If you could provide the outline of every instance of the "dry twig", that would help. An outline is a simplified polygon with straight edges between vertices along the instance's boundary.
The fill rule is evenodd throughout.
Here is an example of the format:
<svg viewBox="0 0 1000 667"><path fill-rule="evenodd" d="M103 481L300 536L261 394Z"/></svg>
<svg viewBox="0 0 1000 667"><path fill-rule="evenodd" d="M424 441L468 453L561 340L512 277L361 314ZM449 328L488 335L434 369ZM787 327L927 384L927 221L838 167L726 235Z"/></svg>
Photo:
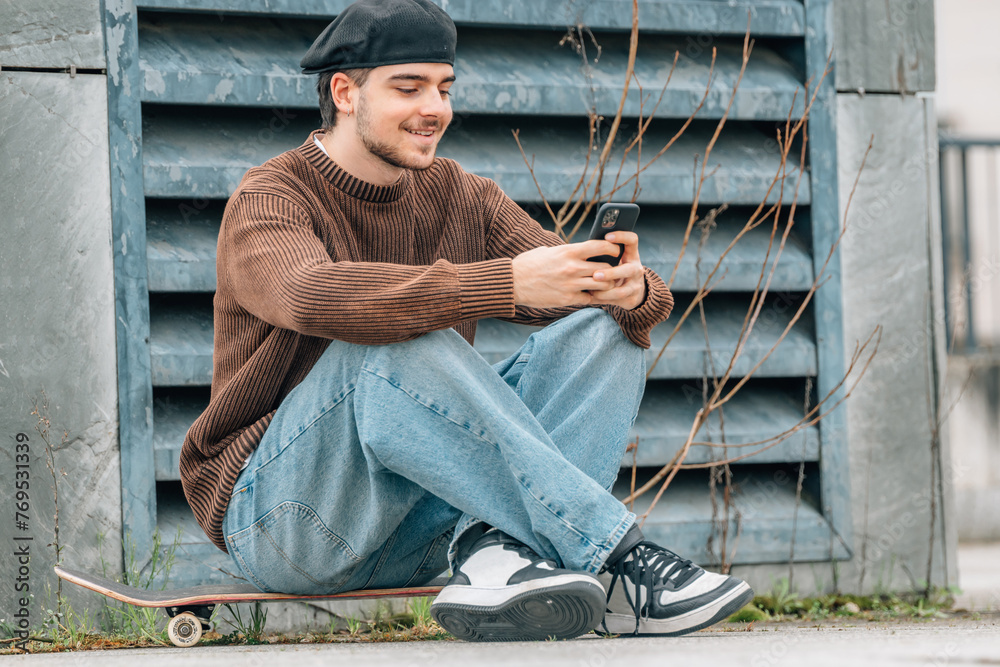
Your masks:
<svg viewBox="0 0 1000 667"><path fill-rule="evenodd" d="M829 279L827 271L846 230L847 212L872 145L870 141L846 206L842 228L810 286L773 344L749 371L734 379L735 362L743 355L763 309L777 267L794 225L800 187L805 174L809 114L825 78L831 73L830 52L825 69L810 93L811 81L806 81L802 115L794 120L795 97L783 127L776 131L780 163L759 204L702 280L699 269L698 288L666 338L649 369L648 378L669 345L696 307L706 328L703 302L724 277L723 264L732 249L749 233L769 219L773 219L766 252L735 347L721 376L712 369L712 390L696 414L685 442L672 459L637 490L635 486L635 461L630 495L623 501L630 505L641 495L659 485L658 491L643 515L644 521L681 469L725 466L761 453L820 421L849 397L877 353L882 332L879 326L855 349L845 376L792 427L760 442L737 445L699 442L694 439L712 413L720 409L740 391L775 351L804 314L816 291ZM514 138L558 234L568 240L577 232L595 205L631 185L633 202L639 194L641 175L667 152L690 125L703 106L712 87L717 54L713 47L709 79L699 103L674 135L643 163L644 138L675 70L679 53L675 55L667 80L654 107L646 114L643 88L634 71L638 42L638 0L632 0L632 20L628 59L620 102L605 137L600 141L602 119L593 108L588 115L588 147L582 173L563 205L557 211L551 206L535 176L533 158L529 159L515 130ZM742 61L727 104L698 163L692 203L678 256L666 286L671 287L676 277L696 223L702 188L716 171L708 162L728 119L753 49L748 11L748 23L743 42ZM625 145L612 187L601 190L634 79L639 90L639 116L636 134ZM703 464L683 464L692 446L705 446L753 450L730 457L725 450L722 459ZM787 214L783 212L789 155L797 141L799 146L797 173ZM857 366L861 370L844 396L836 396ZM634 149L636 155L634 172L622 180L622 174ZM725 205L709 213L713 220Z"/></svg>

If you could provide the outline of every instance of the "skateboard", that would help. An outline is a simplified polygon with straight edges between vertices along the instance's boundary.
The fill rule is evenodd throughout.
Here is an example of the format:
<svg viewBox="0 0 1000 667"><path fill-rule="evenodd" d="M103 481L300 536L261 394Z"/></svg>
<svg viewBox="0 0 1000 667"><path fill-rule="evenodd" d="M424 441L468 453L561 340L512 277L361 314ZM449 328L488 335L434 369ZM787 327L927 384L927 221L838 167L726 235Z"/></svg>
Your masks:
<svg viewBox="0 0 1000 667"><path fill-rule="evenodd" d="M175 646L184 648L196 645L201 639L203 632L211 629L209 619L217 604L228 603L298 600L388 598L437 595L443 587L439 586L357 590L331 594L307 595L262 592L251 584L216 584L164 590L146 590L133 587L84 572L56 566L55 573L62 579L113 599L140 607L164 608L170 620L167 626L168 637Z"/></svg>

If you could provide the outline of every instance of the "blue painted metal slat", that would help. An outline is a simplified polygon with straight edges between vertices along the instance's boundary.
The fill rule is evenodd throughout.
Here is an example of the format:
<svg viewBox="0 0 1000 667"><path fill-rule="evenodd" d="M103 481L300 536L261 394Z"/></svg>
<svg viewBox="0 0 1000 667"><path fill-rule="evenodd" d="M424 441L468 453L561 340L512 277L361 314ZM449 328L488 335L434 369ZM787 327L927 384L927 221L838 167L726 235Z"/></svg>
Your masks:
<svg viewBox="0 0 1000 667"><path fill-rule="evenodd" d="M168 306L160 306L152 310L150 320L150 347L153 386L206 386L211 384L212 372L213 331L212 313L210 309L175 304Z"/></svg>
<svg viewBox="0 0 1000 667"><path fill-rule="evenodd" d="M694 386L668 382L652 382L647 388L629 441L639 438L636 460L638 466L657 466L667 464L684 443L701 402L700 391ZM792 428L803 415L801 400L781 390L756 387L752 385L735 397L725 408L724 441L731 445L759 442ZM153 439L157 481L179 481L179 454L186 432L207 404L207 396L182 394L157 398L154 403L154 434ZM752 457L749 461L757 464L788 461L817 461L819 456L818 428L814 426L802 430L783 442ZM703 463L757 451L759 447L738 449L699 446L691 448L685 462ZM722 442L723 430L716 412L695 438L699 441ZM623 468L631 468L633 459L629 451L622 461Z"/></svg>
<svg viewBox="0 0 1000 667"><path fill-rule="evenodd" d="M734 299L720 296L706 302L706 319L708 323L711 355L706 346L704 333L696 313L685 322L653 368L653 362L675 326L671 319L653 329L652 346L647 353L647 362L652 369L649 377L654 379L701 378L706 374L711 375L712 364L720 376L725 370L735 347L736 340L744 318L747 299ZM769 357L756 373L756 377L802 377L816 375L816 349L809 323L801 323L790 331L774 354ZM772 346L789 320L791 308L773 301L764 310L740 357L733 365L733 377L740 377L748 373ZM479 324L475 346L488 362L496 363L508 357L517 350L535 328L493 320L483 320Z"/></svg>
<svg viewBox="0 0 1000 667"><path fill-rule="evenodd" d="M702 406L702 394L699 386L692 383L649 382L629 440L640 438L635 460L638 466L662 466L669 462L686 441L698 409ZM695 440L736 445L760 442L793 428L804 415L802 399L781 390L759 386L751 382L724 407L721 421L719 412L711 413L707 422L697 434ZM783 442L748 459L749 463L761 463L818 460L820 447L818 427L812 426L800 430ZM690 448L685 463L703 463L722 460L758 451L761 447L735 448L721 448L699 446ZM627 452L623 460L623 467L632 468L632 452Z"/></svg>
<svg viewBox="0 0 1000 667"><path fill-rule="evenodd" d="M731 520L728 527L728 551L733 552L735 536L739 535L732 563L743 564L767 562L787 563L790 547L790 526L794 513L794 480L791 491L776 484L771 476L754 475L740 479L741 487L747 490L744 498L733 505L741 510L741 520ZM707 566L718 564L719 524L712 520L710 501L705 484L681 476L673 484L642 528L647 537ZM161 531L168 535L181 534L175 565L171 572L172 579L208 583L233 582L224 573L230 570L229 558L204 539L182 496L167 499L161 512ZM803 561L823 561L832 556L842 558L847 555L839 545L830 548L829 525L811 504L803 503L797 511L795 549L797 559ZM627 493L627 486L619 485L614 492L621 498ZM709 552L707 545L709 535L714 535L714 552ZM645 508L637 503L635 508L641 512ZM717 506L724 504L719 497Z"/></svg>
<svg viewBox="0 0 1000 667"><path fill-rule="evenodd" d="M203 395L193 395L189 392L171 395L160 395L154 399L153 408L154 417L153 440L156 474L157 481L180 481L179 464L180 449L186 434L191 425L206 407L208 402L207 392Z"/></svg>
<svg viewBox="0 0 1000 667"><path fill-rule="evenodd" d="M170 582L184 582L184 585L192 585L216 583L241 583L245 580L235 578L229 574L233 570L231 557L219 550L215 545L208 541L194 517L179 487L175 487L162 494L161 506L159 510L159 527L161 534L172 539L179 534L179 538L174 556L174 563L169 572ZM163 584L158 581L156 585Z"/></svg>
<svg viewBox="0 0 1000 667"><path fill-rule="evenodd" d="M186 202L150 200L147 215L147 260L150 290L154 292L212 292L216 286L216 268L215 259L219 220L217 211L203 213ZM640 255L644 263L666 279L672 272L683 240L686 214L653 207L644 210L637 231L640 236ZM753 289L760 277L761 263L767 251L771 227L761 226L751 231L728 254L716 276L721 279L717 291L748 291ZM695 291L744 223L739 213L733 213L729 221L725 215L701 252L699 270L698 240L696 236L690 241L673 286L676 291ZM771 287L774 291L805 291L812 282L812 262L809 251L801 241L792 235L776 268ZM777 246L776 242L772 248L772 258Z"/></svg>
<svg viewBox="0 0 1000 667"><path fill-rule="evenodd" d="M767 271L774 267L770 288L774 292L807 290L812 283L813 278L810 249L794 234L790 235L776 266L773 260L779 244L782 227L770 240L771 224L764 224L750 231L728 252L712 282L719 281L715 292L734 291L752 291L760 280L763 260L770 244L770 258ZM699 251L698 229L693 230L672 287L676 292L694 292L706 281L708 274L750 217L746 210L722 213L717 220L717 227L710 235L703 248ZM644 207L635 231L640 236L640 256L644 264L667 280L673 270L682 244L687 222L686 213L656 215L661 209ZM796 222L796 227L809 224L807 220Z"/></svg>
<svg viewBox="0 0 1000 667"><path fill-rule="evenodd" d="M315 76L301 76L298 61L322 26L309 22L232 18L220 25L214 17L165 18L154 14L140 25L141 66L144 74L143 100L149 102L249 106L316 107ZM515 34L466 29L460 33L456 72L458 79L452 90L452 105L457 113L581 115L594 106L601 115L613 116L618 109L629 46L626 35L600 35L601 53L589 82L581 70L581 59L570 46L558 47L562 34L546 32ZM647 115L667 77L675 52L681 54L671 82L657 111L657 117L688 117L695 109L709 79L711 49L691 50L682 38L648 37L641 40L635 72L645 91ZM730 118L784 120L794 105L796 117L802 113L803 87L793 66L761 45L754 52L742 80ZM719 50L710 94L699 112L699 118L719 118L726 109L741 63L742 40L718 39L711 44ZM637 117L641 109L638 87L633 85L624 114Z"/></svg>
<svg viewBox="0 0 1000 667"><path fill-rule="evenodd" d="M152 380L154 386L203 386L211 384L213 337L211 309L186 305L158 306L152 313L150 326L151 338ZM720 297L706 303L706 317L710 328L711 359L705 343L704 335L697 317L688 318L650 374L651 378L700 378L710 371L714 362L717 374L722 374L735 347L736 338L743 321L746 299L733 300ZM816 375L816 346L807 323L801 322L788 333L778 349L757 371L757 377L800 377ZM774 301L765 308L740 358L734 365L734 376L738 377L748 372L774 343L790 316L790 308ZM492 320L482 320L479 324L475 346L488 362L497 363L515 352L535 328ZM646 355L650 367L674 326L669 320L652 331L652 347Z"/></svg>
<svg viewBox="0 0 1000 667"><path fill-rule="evenodd" d="M147 207L147 260L149 288L153 292L214 292L216 288L216 252L220 222L219 217L201 213L187 202L157 202L153 200Z"/></svg>
<svg viewBox="0 0 1000 667"><path fill-rule="evenodd" d="M656 32L694 33L698 35L698 44L718 35L742 35L745 31L749 11L754 34L799 37L804 34L805 22L801 0L640 0L640 17L644 30ZM580 24L596 29L627 30L631 24L631 3L627 0L591 0L586 3L576 3L565 0L538 0L515 3L508 0L434 0L439 5L447 5L447 11L457 23L514 27L563 27ZM330 18L350 4L352 0L140 0L140 7L154 9L211 12L221 19L234 13Z"/></svg>
<svg viewBox="0 0 1000 667"><path fill-rule="evenodd" d="M247 170L288 149L297 147L318 124L315 113L283 110L241 115L187 107L166 111L162 108L144 111L144 173L146 196L227 198ZM587 155L587 121L580 119L578 129L565 122L557 123L524 122L512 125L495 117L473 117L447 131L440 148L440 155L458 160L466 170L495 180L511 198L523 202L537 202L541 199L510 131L520 126L522 144L527 154L535 157L535 173L549 201L567 200L578 180ZM701 204L756 204L763 200L781 167L775 139L743 124L734 123L726 127L710 158L709 175L701 190ZM641 175L641 204L690 204L695 187L693 168L695 156L702 154L714 127L693 123L668 152ZM668 120L653 124L645 138L643 155L648 157L654 148L665 145L678 126ZM797 157L788 156L785 202L798 174ZM798 203L810 203L809 173L804 174ZM613 154L606 178L611 184L620 162ZM622 171L622 184L634 168L635 150ZM616 196L628 198L634 189L628 183ZM767 201L776 201L779 189L775 184ZM626 128L621 144L630 136Z"/></svg>
<svg viewBox="0 0 1000 667"><path fill-rule="evenodd" d="M830 526L815 505L815 501L805 496L797 509L795 501L796 478L780 471L738 472L735 481L739 490L735 493L729 514L727 551L736 550L732 563L787 563L791 547L793 516L796 525L794 554L799 561L822 560L847 557L848 553L838 542L831 543ZM720 517L713 517L708 485L703 476L681 475L674 480L642 527L647 538L664 545L702 564L719 564L718 550L720 546ZM628 495L629 477L621 474L614 490L616 497L623 498ZM633 511L640 515L647 510L654 494L648 493L636 500ZM720 511L724 504L721 484L717 488L716 508ZM709 536L714 536L712 553L708 548Z"/></svg>

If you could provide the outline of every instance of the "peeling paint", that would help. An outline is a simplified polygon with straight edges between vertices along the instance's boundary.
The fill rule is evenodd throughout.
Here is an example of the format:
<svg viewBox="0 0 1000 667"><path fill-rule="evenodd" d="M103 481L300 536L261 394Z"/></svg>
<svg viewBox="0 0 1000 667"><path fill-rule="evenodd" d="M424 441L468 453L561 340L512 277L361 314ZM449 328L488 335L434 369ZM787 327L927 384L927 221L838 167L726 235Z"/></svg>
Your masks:
<svg viewBox="0 0 1000 667"><path fill-rule="evenodd" d="M209 103L222 102L231 94L234 88L234 81L231 79L222 79L217 84L213 93L209 95L206 101Z"/></svg>
<svg viewBox="0 0 1000 667"><path fill-rule="evenodd" d="M130 14L130 2L127 0L105 0L105 10L112 15L117 21L125 18Z"/></svg>
<svg viewBox="0 0 1000 667"><path fill-rule="evenodd" d="M166 84L161 72L153 69L144 70L144 79L145 89L157 96L162 96L166 91Z"/></svg>
<svg viewBox="0 0 1000 667"><path fill-rule="evenodd" d="M478 85L465 85L460 88L462 102L466 107L477 108L485 107L489 102L486 91L484 86Z"/></svg>
<svg viewBox="0 0 1000 667"><path fill-rule="evenodd" d="M107 32L108 48L109 53L114 55L108 59L107 67L107 71L114 85L121 85L121 71L119 65L119 59L131 54L123 54L122 51L125 41L125 26L119 24L109 28Z"/></svg>

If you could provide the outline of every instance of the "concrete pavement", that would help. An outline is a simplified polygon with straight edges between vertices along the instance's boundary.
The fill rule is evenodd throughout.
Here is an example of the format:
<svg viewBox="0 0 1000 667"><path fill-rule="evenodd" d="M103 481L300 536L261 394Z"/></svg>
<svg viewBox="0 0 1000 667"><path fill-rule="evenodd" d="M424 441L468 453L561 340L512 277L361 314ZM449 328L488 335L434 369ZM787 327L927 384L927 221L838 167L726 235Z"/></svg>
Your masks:
<svg viewBox="0 0 1000 667"><path fill-rule="evenodd" d="M841 621L821 624L758 624L749 631L740 631L738 626L730 626L730 631L704 631L682 638L604 639L592 635L572 641L500 644L470 644L451 641L365 644L327 644L197 647L188 649L164 648L5 657L4 664L36 667L77 665L167 667L194 665L201 667L264 667L349 665L353 667L490 667L513 664L525 667L607 667L611 665L709 665L713 667L773 667L781 665L819 667L874 665L881 667L925 665L1000 665L1000 615L982 614L977 618L896 622Z"/></svg>

